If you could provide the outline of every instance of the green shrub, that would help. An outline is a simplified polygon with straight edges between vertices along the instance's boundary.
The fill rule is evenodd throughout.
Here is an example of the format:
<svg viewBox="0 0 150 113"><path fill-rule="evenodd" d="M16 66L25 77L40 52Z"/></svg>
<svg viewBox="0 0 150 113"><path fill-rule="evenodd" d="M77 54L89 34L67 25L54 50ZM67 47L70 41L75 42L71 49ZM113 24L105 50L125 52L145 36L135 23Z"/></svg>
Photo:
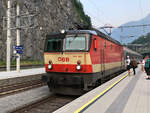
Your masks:
<svg viewBox="0 0 150 113"><path fill-rule="evenodd" d="M83 24L88 25L89 30L92 26L91 22L91 18L87 15L84 13L84 11L82 3L78 0L72 0L75 8L77 11L80 17L83 22Z"/></svg>
<svg viewBox="0 0 150 113"><path fill-rule="evenodd" d="M21 60L21 65L43 65L44 63L45 62L39 61L33 61ZM0 61L0 66L6 66L6 61ZM15 66L16 65L16 61L14 60L12 61L11 62L11 66Z"/></svg>

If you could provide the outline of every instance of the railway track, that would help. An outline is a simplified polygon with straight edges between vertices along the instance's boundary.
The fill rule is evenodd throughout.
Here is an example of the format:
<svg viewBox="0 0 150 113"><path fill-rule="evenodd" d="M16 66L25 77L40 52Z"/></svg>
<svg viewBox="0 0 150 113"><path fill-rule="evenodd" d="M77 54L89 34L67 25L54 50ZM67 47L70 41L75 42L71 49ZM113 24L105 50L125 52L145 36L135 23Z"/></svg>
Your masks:
<svg viewBox="0 0 150 113"><path fill-rule="evenodd" d="M16 108L15 110L8 112L11 113L50 113L56 110L70 102L77 98L76 96L72 97L73 96L56 95L51 95L53 96L46 97L42 99L35 102L30 103L22 107Z"/></svg>
<svg viewBox="0 0 150 113"><path fill-rule="evenodd" d="M19 83L10 85L0 86L0 97L12 94L17 93L23 91L29 90L30 89L39 87L45 85L42 81L41 83L41 80L33 80L31 81L26 82L22 83Z"/></svg>

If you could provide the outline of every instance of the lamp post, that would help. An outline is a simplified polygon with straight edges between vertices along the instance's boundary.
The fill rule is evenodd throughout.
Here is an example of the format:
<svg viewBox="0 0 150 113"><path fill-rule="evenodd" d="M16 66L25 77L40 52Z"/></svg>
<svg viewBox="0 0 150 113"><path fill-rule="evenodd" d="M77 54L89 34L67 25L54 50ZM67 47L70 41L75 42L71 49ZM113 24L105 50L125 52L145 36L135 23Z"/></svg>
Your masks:
<svg viewBox="0 0 150 113"><path fill-rule="evenodd" d="M5 67L7 67L7 71L10 71L10 56L11 46L10 48L11 44L11 28L10 30L11 26L11 1L9 0L7 2L8 6L7 4L7 47L6 60L7 64L6 62L7 66Z"/></svg>
<svg viewBox="0 0 150 113"><path fill-rule="evenodd" d="M19 45L20 47L20 8L19 3L17 3L17 7L16 11L17 15L16 24L16 39L17 43L16 41L18 47ZM20 55L21 54L17 53L17 57L16 62L17 60L16 65L16 71L19 72L20 72Z"/></svg>

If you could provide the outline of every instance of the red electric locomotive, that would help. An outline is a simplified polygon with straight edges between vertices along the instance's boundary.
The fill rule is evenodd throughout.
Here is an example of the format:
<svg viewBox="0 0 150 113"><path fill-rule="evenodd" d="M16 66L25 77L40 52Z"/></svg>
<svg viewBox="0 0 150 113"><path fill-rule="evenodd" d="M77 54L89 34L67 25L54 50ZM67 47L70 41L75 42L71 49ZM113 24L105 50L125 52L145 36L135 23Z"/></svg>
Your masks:
<svg viewBox="0 0 150 113"><path fill-rule="evenodd" d="M79 95L95 87L100 84L103 79L107 77L107 78L112 74L124 69L124 58L123 47L120 43L109 37L99 31L95 30L68 30L70 31L65 31L53 34L47 35L46 37L45 48L44 57L45 63L46 75L42 76L42 80L48 83L49 89L53 92L63 94L75 95Z"/></svg>

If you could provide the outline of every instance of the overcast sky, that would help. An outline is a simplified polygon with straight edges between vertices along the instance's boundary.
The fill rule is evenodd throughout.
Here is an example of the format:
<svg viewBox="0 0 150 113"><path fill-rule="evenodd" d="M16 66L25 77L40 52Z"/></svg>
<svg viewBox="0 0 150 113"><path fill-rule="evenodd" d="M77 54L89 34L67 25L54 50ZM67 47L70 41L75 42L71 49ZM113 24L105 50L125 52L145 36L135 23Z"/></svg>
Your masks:
<svg viewBox="0 0 150 113"><path fill-rule="evenodd" d="M116 27L122 24L126 23L130 21L135 21L140 19L143 18L150 13L150 0L80 0L82 3L84 7L85 12L91 17L93 25L97 27L102 26L106 24L110 24Z"/></svg>

